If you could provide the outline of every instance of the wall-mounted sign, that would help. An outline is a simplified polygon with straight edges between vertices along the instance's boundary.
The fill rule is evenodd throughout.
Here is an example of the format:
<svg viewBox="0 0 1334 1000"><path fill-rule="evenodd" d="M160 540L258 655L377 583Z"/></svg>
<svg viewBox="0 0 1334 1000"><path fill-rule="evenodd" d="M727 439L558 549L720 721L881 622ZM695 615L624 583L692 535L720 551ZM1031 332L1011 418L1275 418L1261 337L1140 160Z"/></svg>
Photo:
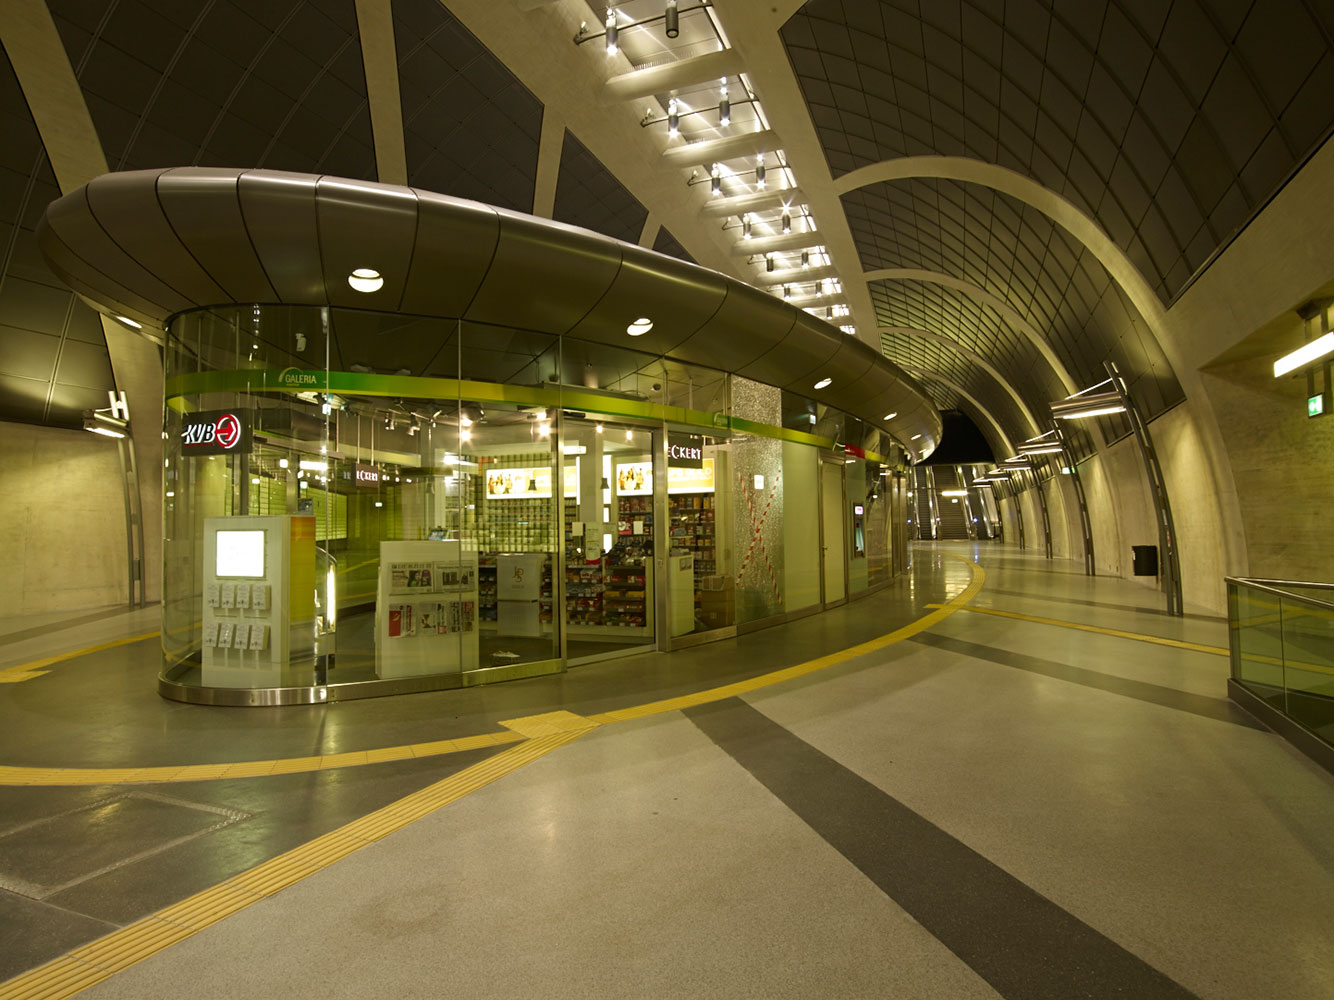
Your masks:
<svg viewBox="0 0 1334 1000"><path fill-rule="evenodd" d="M238 408L189 414L183 416L181 436L182 454L187 455L249 454L252 447L251 427L248 409Z"/></svg>
<svg viewBox="0 0 1334 1000"><path fill-rule="evenodd" d="M497 469L486 472L486 499L546 499L551 497L551 469L547 466L542 467ZM578 500L578 466L572 463L563 467L563 495L567 498Z"/></svg>
<svg viewBox="0 0 1334 1000"><path fill-rule="evenodd" d="M715 491L714 458L703 458L699 468L668 466L668 493L672 494ZM651 463L629 463L616 465L617 494L621 496L651 495L653 491Z"/></svg>
<svg viewBox="0 0 1334 1000"><path fill-rule="evenodd" d="M703 455L703 437L696 435L668 433L667 458L669 467L689 468L698 469L702 467Z"/></svg>
<svg viewBox="0 0 1334 1000"><path fill-rule="evenodd" d="M1314 417L1322 415L1324 412L1325 394L1322 392L1308 397L1308 417Z"/></svg>
<svg viewBox="0 0 1334 1000"><path fill-rule="evenodd" d="M864 504L854 504L854 516L864 516Z"/></svg>
<svg viewBox="0 0 1334 1000"><path fill-rule="evenodd" d="M374 466L357 463L354 467L353 477L357 485L365 487L378 487L381 480L380 471Z"/></svg>
<svg viewBox="0 0 1334 1000"><path fill-rule="evenodd" d="M860 458L865 458L866 454L864 448L849 444L844 444L843 447L844 452L849 455Z"/></svg>

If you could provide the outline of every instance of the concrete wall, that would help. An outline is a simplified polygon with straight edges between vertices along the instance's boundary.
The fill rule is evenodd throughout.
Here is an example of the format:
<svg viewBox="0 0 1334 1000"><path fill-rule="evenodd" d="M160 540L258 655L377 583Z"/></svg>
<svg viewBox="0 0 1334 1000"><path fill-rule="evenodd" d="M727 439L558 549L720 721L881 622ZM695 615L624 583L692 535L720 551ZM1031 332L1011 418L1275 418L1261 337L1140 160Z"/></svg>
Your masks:
<svg viewBox="0 0 1334 1000"><path fill-rule="evenodd" d="M0 423L0 508L6 515L0 526L0 615L5 616L79 610L129 602L124 506L116 442L84 432L13 423ZM160 525L154 522L147 528L160 536Z"/></svg>

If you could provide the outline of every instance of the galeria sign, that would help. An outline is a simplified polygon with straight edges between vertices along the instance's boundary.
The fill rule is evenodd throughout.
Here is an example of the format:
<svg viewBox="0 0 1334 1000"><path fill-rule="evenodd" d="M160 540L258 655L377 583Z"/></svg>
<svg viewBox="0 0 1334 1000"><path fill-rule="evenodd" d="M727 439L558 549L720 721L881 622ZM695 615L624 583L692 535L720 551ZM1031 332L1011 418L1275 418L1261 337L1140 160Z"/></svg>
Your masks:
<svg viewBox="0 0 1334 1000"><path fill-rule="evenodd" d="M703 455L702 448L702 437L694 435L668 433L667 455L668 465L683 468L702 468Z"/></svg>
<svg viewBox="0 0 1334 1000"><path fill-rule="evenodd" d="M209 411L184 415L182 419L181 439L182 453L188 455L244 454L250 452L252 445L249 413L244 407L228 410Z"/></svg>

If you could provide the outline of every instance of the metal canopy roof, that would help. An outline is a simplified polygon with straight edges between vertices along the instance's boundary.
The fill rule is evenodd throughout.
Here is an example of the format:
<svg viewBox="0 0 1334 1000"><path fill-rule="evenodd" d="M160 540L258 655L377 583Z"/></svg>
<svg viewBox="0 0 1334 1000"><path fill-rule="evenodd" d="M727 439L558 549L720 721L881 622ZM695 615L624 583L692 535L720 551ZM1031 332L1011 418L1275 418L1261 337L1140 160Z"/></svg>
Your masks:
<svg viewBox="0 0 1334 1000"><path fill-rule="evenodd" d="M236 303L274 303L366 309L477 322L583 339L739 374L838 407L905 441L922 435L911 451L926 455L939 443L942 419L928 395L908 375L860 341L762 291L717 272L564 224L417 189L314 175L261 170L179 168L106 174L50 204L38 232L39 246L58 275L97 307L154 328L185 310ZM384 277L384 286L371 294L355 291L346 279L357 268L373 268ZM640 316L654 321L649 334L630 339L625 328Z"/></svg>

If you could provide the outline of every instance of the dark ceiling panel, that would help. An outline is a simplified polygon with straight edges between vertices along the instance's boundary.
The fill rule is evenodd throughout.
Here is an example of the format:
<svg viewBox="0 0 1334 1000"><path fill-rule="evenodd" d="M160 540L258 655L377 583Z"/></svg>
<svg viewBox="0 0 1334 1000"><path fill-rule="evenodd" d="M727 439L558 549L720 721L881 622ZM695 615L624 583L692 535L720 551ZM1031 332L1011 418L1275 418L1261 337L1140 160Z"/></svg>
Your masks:
<svg viewBox="0 0 1334 1000"><path fill-rule="evenodd" d="M0 49L0 199L0 419L72 427L81 426L81 411L88 406L106 406L106 392L114 386L101 321L53 274L38 252L33 230L47 204L61 194L7 55Z"/></svg>
<svg viewBox="0 0 1334 1000"><path fill-rule="evenodd" d="M669 231L666 227L660 227L652 249L657 252L672 256L690 263L696 263L695 259L691 256Z"/></svg>
<svg viewBox="0 0 1334 1000"><path fill-rule="evenodd" d="M586 228L629 243L637 243L648 216L647 210L620 182L568 129L564 136L552 217L558 221Z"/></svg>
<svg viewBox="0 0 1334 1000"><path fill-rule="evenodd" d="M171 4L151 4L138 0L50 0L51 10L81 84L112 170L185 165L260 167L370 179L376 175L370 119L353 0L184 0Z"/></svg>
<svg viewBox="0 0 1334 1000"><path fill-rule="evenodd" d="M393 0L393 7L409 185L522 212L532 212L543 105L437 0Z"/></svg>
<svg viewBox="0 0 1334 1000"><path fill-rule="evenodd" d="M1334 124L1327 83L1334 66L1334 9L1288 0L1272 3L1176 0L1172 4L1103 0L1057 5L1047 2L997 4L978 0L810 0L783 28L782 35L834 177L871 163L911 155L953 155L977 158L1022 171L1072 201L1102 225L1165 299L1172 299L1326 137Z"/></svg>

